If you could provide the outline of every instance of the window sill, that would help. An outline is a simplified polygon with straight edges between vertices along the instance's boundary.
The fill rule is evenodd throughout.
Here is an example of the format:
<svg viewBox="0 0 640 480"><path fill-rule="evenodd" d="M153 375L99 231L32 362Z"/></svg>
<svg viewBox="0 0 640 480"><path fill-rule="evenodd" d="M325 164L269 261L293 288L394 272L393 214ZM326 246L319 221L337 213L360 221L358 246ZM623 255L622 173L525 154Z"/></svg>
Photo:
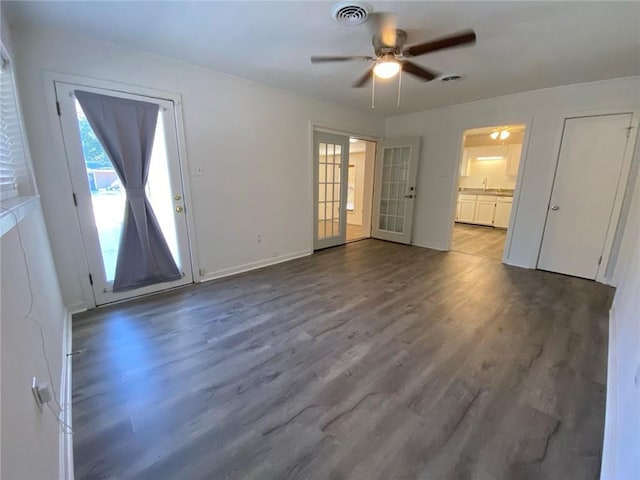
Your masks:
<svg viewBox="0 0 640 480"><path fill-rule="evenodd" d="M5 201L2 201L0 211L0 237L2 237L13 228L16 224L21 222L31 214L39 205L39 196L27 196L15 197Z"/></svg>

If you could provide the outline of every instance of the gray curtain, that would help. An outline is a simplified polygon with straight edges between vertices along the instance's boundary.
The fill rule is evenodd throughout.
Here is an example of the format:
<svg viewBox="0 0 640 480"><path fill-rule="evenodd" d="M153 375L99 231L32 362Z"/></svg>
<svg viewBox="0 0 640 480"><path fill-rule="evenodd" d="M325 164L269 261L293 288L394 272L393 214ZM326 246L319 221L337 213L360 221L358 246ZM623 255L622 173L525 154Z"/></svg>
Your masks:
<svg viewBox="0 0 640 480"><path fill-rule="evenodd" d="M149 285L181 279L181 273L176 265L145 192L159 107L155 104L79 91L74 92L91 126L111 161L125 189L127 200L123 228L121 235L113 288L114 292L131 290Z"/></svg>

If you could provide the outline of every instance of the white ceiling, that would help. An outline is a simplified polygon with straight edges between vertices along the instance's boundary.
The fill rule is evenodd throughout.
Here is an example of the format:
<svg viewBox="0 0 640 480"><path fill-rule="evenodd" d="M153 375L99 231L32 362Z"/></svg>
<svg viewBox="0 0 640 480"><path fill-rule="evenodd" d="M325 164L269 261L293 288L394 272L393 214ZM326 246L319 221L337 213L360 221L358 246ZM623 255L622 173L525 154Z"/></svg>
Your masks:
<svg viewBox="0 0 640 480"><path fill-rule="evenodd" d="M371 88L353 89L349 85L366 70L368 64L362 62L311 65L308 57L313 54L372 55L371 35L366 25L351 28L337 24L329 15L334 2L296 1L216 2L141 2L135 1L13 2L2 0L2 10L12 24L28 24L72 31L129 48L174 58L218 71L371 112ZM408 46L469 28L477 32L476 46L439 52L415 58L416 63L450 74L460 74L465 78L461 83L445 84L437 81L422 83L409 76L403 76L401 108L396 108L397 82L377 83L375 115L388 116L536 89L640 74L640 2L482 2L370 1L375 11L392 11L398 13L398 26L408 32Z"/></svg>

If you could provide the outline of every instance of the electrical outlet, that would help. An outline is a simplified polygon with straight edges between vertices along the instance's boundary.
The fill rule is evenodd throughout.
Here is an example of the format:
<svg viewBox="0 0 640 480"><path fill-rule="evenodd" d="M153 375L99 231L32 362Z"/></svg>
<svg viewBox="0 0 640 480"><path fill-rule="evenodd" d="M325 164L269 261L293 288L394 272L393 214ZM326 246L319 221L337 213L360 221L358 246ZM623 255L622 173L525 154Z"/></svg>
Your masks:
<svg viewBox="0 0 640 480"><path fill-rule="evenodd" d="M262 233L258 233L257 236L257 244L262 244L263 240L263 235Z"/></svg>
<svg viewBox="0 0 640 480"><path fill-rule="evenodd" d="M51 390L47 382L38 382L37 378L33 376L31 389L35 401L38 407L41 412L43 411L43 405L48 403L52 397Z"/></svg>

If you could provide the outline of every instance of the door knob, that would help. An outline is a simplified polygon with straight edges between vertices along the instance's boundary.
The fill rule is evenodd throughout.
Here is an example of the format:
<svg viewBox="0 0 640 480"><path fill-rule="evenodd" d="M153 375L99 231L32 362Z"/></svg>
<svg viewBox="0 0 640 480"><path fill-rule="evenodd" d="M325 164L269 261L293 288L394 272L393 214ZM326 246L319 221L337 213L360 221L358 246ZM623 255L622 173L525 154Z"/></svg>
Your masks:
<svg viewBox="0 0 640 480"><path fill-rule="evenodd" d="M176 194L174 197L175 200L177 201L181 200L181 196L180 194Z"/></svg>
<svg viewBox="0 0 640 480"><path fill-rule="evenodd" d="M412 194L407 194L409 195L404 195L405 198L410 198L410 199L414 198L414 195Z"/></svg>
<svg viewBox="0 0 640 480"><path fill-rule="evenodd" d="M561 208L557 205L553 205L551 208L551 210L556 211L560 209Z"/></svg>
<svg viewBox="0 0 640 480"><path fill-rule="evenodd" d="M182 213L184 210L185 209L181 206L177 206L176 209L175 209L177 213Z"/></svg>

